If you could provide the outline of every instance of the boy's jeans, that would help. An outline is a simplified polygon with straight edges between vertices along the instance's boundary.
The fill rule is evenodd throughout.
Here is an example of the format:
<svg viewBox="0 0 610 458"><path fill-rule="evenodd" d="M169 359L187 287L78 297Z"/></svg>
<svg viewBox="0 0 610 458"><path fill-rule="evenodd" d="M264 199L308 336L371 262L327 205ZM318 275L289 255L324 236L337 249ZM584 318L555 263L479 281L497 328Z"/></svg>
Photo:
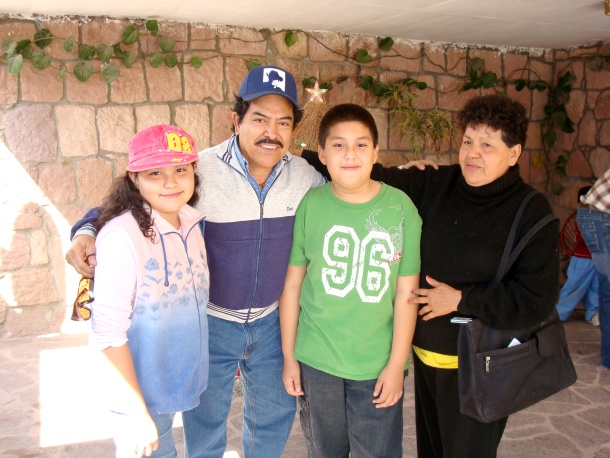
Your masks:
<svg viewBox="0 0 610 458"><path fill-rule="evenodd" d="M294 420L296 409L295 398L287 394L282 379L283 359L280 336L279 317L277 310L267 316L250 323L235 323L208 315L210 362L208 387L200 397L200 406L183 413L183 420L185 439L185 456L192 458L222 458L227 442L227 420L231 403L235 376L239 364L242 382L244 402L244 419L242 430L243 458L279 458L287 441Z"/></svg>
<svg viewBox="0 0 610 458"><path fill-rule="evenodd" d="M601 336L601 366L610 370L610 213L602 212L579 207L577 215L577 221L583 237L587 246L591 253L594 264L599 276L599 313Z"/></svg>
<svg viewBox="0 0 610 458"><path fill-rule="evenodd" d="M400 458L402 454L403 414L403 397L391 407L377 409L373 403L373 392L377 379L358 381L345 379L323 372L301 363L301 377L304 396L299 397L301 426L307 443L309 458L373 458Z"/></svg>
<svg viewBox="0 0 610 458"><path fill-rule="evenodd" d="M598 311L599 307L599 287L598 274L593 263L592 259L587 258L571 257L567 273L567 279L561 290L558 302L556 306L561 320L564 321L571 315L574 309L582 299L585 310L585 319L589 322Z"/></svg>

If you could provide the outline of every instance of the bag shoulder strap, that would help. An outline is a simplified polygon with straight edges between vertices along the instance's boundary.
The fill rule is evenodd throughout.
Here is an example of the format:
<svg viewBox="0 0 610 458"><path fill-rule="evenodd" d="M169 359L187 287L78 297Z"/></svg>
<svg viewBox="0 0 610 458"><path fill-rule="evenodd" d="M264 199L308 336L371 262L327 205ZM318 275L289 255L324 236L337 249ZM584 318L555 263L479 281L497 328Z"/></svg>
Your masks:
<svg viewBox="0 0 610 458"><path fill-rule="evenodd" d="M511 249L514 243L518 226L525 209L529 202L538 192L534 190L525 197L517 211L510 230L498 270L495 278L492 284L498 284L512 265L531 238L543 227L550 222L560 218L552 214L547 215L539 221L527 232L514 249Z"/></svg>

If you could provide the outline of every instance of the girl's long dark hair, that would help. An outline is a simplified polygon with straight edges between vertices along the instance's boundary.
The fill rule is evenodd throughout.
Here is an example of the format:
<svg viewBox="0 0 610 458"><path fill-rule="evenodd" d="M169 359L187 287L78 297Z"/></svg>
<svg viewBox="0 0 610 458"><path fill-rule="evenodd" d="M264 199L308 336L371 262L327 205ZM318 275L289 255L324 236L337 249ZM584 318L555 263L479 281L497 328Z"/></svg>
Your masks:
<svg viewBox="0 0 610 458"><path fill-rule="evenodd" d="M149 237L154 243L156 234L153 228L153 221L150 204L143 198L135 184L126 172L126 174L117 178L114 183L110 193L105 199L100 208L100 216L94 226L98 232L109 220L126 212L130 211L133 216L136 220L141 231L145 237ZM199 192L199 188L201 180L199 174L194 174L195 185L193 194L187 203L192 206L196 205L200 197Z"/></svg>

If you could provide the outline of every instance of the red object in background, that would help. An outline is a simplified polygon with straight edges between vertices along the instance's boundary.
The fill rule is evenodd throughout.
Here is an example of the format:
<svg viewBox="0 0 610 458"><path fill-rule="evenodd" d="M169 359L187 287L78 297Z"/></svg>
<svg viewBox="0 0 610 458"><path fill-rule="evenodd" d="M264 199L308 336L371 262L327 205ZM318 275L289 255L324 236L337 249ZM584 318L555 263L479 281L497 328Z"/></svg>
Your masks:
<svg viewBox="0 0 610 458"><path fill-rule="evenodd" d="M239 377L240 376L240 372L239 367L236 374L236 377Z"/></svg>

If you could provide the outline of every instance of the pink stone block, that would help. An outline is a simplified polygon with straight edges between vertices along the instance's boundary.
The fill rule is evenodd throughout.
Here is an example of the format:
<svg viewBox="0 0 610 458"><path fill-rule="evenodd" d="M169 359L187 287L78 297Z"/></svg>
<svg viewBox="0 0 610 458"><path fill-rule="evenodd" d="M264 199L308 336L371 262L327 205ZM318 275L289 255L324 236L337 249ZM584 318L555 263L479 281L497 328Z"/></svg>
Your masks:
<svg viewBox="0 0 610 458"><path fill-rule="evenodd" d="M0 108L11 108L17 103L18 97L18 76L9 74L6 66L0 66Z"/></svg>
<svg viewBox="0 0 610 458"><path fill-rule="evenodd" d="M234 95L236 95L240 87L242 80L248 72L247 63L246 59L234 57L227 57L225 60L225 71L228 90L228 101L234 102L235 98Z"/></svg>
<svg viewBox="0 0 610 458"><path fill-rule="evenodd" d="M592 175L592 171L590 166L580 150L575 150L570 156L568 162L566 166L566 172L567 176L571 177L590 178Z"/></svg>
<svg viewBox="0 0 610 458"><path fill-rule="evenodd" d="M38 103L51 102L57 102L61 100L63 96L63 80L59 75L50 68L43 70L37 70L27 61L20 72L21 86L21 96L23 101L29 101Z"/></svg>
<svg viewBox="0 0 610 458"><path fill-rule="evenodd" d="M109 88L101 74L99 62L91 62L94 72L88 81L82 82L77 79L74 75L74 64L69 62L66 66L67 68L66 83L66 97L70 102L83 103L98 105L107 104ZM119 75L119 80L121 79L123 75Z"/></svg>
<svg viewBox="0 0 610 458"><path fill-rule="evenodd" d="M157 35L153 37L148 30L142 30L140 37L141 48L143 53L148 54L155 52L163 52L159 44L162 37L165 36L175 40L176 44L172 52L177 53L181 52L187 49L188 41L188 23L163 21L158 23L159 31Z"/></svg>
<svg viewBox="0 0 610 458"><path fill-rule="evenodd" d="M418 42L407 41L403 40L396 40L392 50L385 52L381 51L381 58L379 63L379 67L385 70L389 70L413 72L417 72L421 70L422 61L423 55L422 44Z"/></svg>
<svg viewBox="0 0 610 458"><path fill-rule="evenodd" d="M77 166L77 174L79 186L80 198L83 205L91 207L100 205L104 198L108 195L113 179L113 170L112 163L103 158L90 159L78 161Z"/></svg>
<svg viewBox="0 0 610 458"><path fill-rule="evenodd" d="M146 68L146 78L148 86L149 97L151 102L170 102L182 99L182 84L179 66L169 68L164 65L158 68L153 68L147 61Z"/></svg>
<svg viewBox="0 0 610 458"><path fill-rule="evenodd" d="M120 68L121 73L117 80L112 84L110 89L111 93L111 101L124 104L147 102L146 89L146 81L143 67L140 63L136 63L132 68L125 68L121 63Z"/></svg>
<svg viewBox="0 0 610 458"><path fill-rule="evenodd" d="M30 260L30 248L29 239L26 234L14 232L9 247L0 247L0 270L9 271L18 269L29 266Z"/></svg>
<svg viewBox="0 0 610 458"><path fill-rule="evenodd" d="M48 268L39 267L35 268L25 269L14 272L11 276L12 292L17 306L26 306L47 304L55 302L59 299L51 273Z"/></svg>
<svg viewBox="0 0 610 458"><path fill-rule="evenodd" d="M254 29L230 27L224 27L218 30L220 52L225 54L234 55L261 56L265 57L267 50L267 43L264 36L261 31Z"/></svg>
<svg viewBox="0 0 610 458"><path fill-rule="evenodd" d="M295 30L297 40L295 44L289 47L285 44L285 39L286 31L277 32L272 34L271 38L278 52L280 57L291 59L303 59L307 57L308 44L308 37L304 32Z"/></svg>
<svg viewBox="0 0 610 458"><path fill-rule="evenodd" d="M219 103L224 100L222 82L224 79L223 65L224 63L223 58L212 53L208 53L203 56L203 65L199 68L195 68L187 63L183 66L184 82L184 97L185 101L190 101L201 102L207 98ZM184 61L188 62L193 54L187 53Z"/></svg>
<svg viewBox="0 0 610 458"><path fill-rule="evenodd" d="M56 205L60 205L73 203L76 199L76 187L74 170L71 166L57 165L53 165L41 168L38 184L52 203Z"/></svg>
<svg viewBox="0 0 610 458"><path fill-rule="evenodd" d="M605 90L607 91L602 92L598 98L595 108L595 115L596 119L601 120L610 118L610 90Z"/></svg>
<svg viewBox="0 0 610 458"><path fill-rule="evenodd" d="M596 136L597 130L597 123L595 119L594 115L591 111L587 111L582 120L577 130L578 132L578 143L579 147L588 146L596 146L597 142Z"/></svg>
<svg viewBox="0 0 610 458"><path fill-rule="evenodd" d="M42 223L42 218L40 215L32 214L19 214L15 219L13 226L14 230L22 230L37 229L41 227Z"/></svg>
<svg viewBox="0 0 610 458"><path fill-rule="evenodd" d="M57 143L56 130L51 105L32 105L17 108L7 112L6 119L5 137L7 145L16 158L22 163L49 162L55 161L57 157Z"/></svg>
<svg viewBox="0 0 610 458"><path fill-rule="evenodd" d="M78 41L79 31L79 24L76 20L55 19L54 20L41 22L40 27L48 29L54 36L50 45L45 48L46 52L54 58L52 59L69 59L78 54L74 51L71 53L66 52L64 48L65 39L71 37Z"/></svg>
<svg viewBox="0 0 610 458"><path fill-rule="evenodd" d="M437 72L445 72L447 68L446 59L446 53L444 48L437 44L433 44L427 43L424 47L424 51L425 53L423 61L423 67L424 71Z"/></svg>
<svg viewBox="0 0 610 458"><path fill-rule="evenodd" d="M215 50L217 43L217 29L205 24L191 24L191 29L190 50Z"/></svg>
<svg viewBox="0 0 610 458"><path fill-rule="evenodd" d="M447 72L450 74L461 76L466 73L466 65L467 51L462 48L452 47L447 49Z"/></svg>
<svg viewBox="0 0 610 458"><path fill-rule="evenodd" d="M309 38L309 58L313 61L344 61L347 50L347 40L345 36L336 33L324 32L311 32Z"/></svg>
<svg viewBox="0 0 610 458"><path fill-rule="evenodd" d="M212 145L216 145L228 139L232 134L232 128L233 126L231 118L232 110L232 105L220 105L218 104L214 106L210 115L212 130Z"/></svg>

